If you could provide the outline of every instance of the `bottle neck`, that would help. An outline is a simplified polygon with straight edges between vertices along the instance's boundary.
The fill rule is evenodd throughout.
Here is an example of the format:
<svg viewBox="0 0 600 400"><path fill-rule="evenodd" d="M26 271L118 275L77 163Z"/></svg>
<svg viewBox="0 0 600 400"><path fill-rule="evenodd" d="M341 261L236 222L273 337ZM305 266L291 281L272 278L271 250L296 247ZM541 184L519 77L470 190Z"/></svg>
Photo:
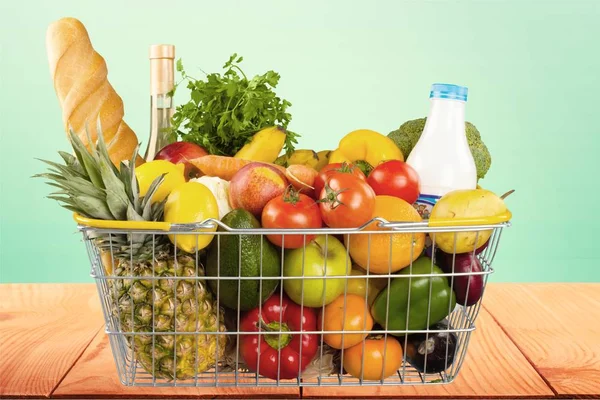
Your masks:
<svg viewBox="0 0 600 400"><path fill-rule="evenodd" d="M174 86L174 60L171 58L154 58L150 60L150 78L151 82L150 91L151 95L164 95L170 92Z"/></svg>
<svg viewBox="0 0 600 400"><path fill-rule="evenodd" d="M174 111L174 103L172 97L168 94L173 90L174 84L174 64L172 58L150 58L150 90L151 94L150 99L150 134L147 148L145 154L146 161L153 160L157 152L167 145L173 142L170 132L171 125L171 121Z"/></svg>

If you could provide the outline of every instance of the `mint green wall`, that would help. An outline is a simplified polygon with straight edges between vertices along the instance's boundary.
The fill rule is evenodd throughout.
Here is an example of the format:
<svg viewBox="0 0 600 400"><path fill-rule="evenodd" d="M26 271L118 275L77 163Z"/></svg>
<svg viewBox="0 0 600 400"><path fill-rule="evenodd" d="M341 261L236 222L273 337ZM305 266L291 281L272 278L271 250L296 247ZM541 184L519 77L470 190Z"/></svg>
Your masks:
<svg viewBox="0 0 600 400"><path fill-rule="evenodd" d="M303 134L302 147L321 149L334 147L343 134L363 126L386 133L410 119L427 115L429 84L438 81L467 85L470 90L466 118L477 125L493 155L493 165L482 185L500 193L512 188L517 190L507 201L514 214L514 226L504 233L491 281L600 281L600 260L595 233L600 221L596 205L600 191L600 129L598 123L600 8L597 1L462 1L458 2L376 1L354 4L348 1L115 1L39 1L0 2L1 55L0 232L1 282L67 282L90 281L87 255L69 213L44 197L51 188L29 177L44 168L35 158L57 159L56 150L68 148L47 64L44 40L47 24L63 16L76 16L87 26L94 46L107 60L110 80L125 102L126 120L145 141L148 129L149 44L163 42L174 44L189 73L196 67L216 71L233 51L245 56L244 69L253 74L272 68L283 75L278 93L293 102L293 129ZM180 103L185 94L182 90L175 99Z"/></svg>

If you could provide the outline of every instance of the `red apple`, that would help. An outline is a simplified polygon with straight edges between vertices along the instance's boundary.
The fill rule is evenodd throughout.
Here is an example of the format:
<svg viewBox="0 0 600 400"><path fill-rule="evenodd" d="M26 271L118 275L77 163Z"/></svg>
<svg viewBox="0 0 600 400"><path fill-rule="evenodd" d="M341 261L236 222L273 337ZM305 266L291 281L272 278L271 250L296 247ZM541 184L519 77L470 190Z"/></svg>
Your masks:
<svg viewBox="0 0 600 400"><path fill-rule="evenodd" d="M209 154L204 148L196 144L189 142L174 142L162 148L156 155L154 159L159 160L165 160L175 164L182 163L185 165L184 174L187 180L201 176L202 174L199 169L187 161L189 160L201 157Z"/></svg>
<svg viewBox="0 0 600 400"><path fill-rule="evenodd" d="M260 219L262 211L266 204L272 199L283 194L286 189L288 182L284 175L276 168L264 163L255 162L245 166L237 172L230 181L229 194L230 203L233 209L240 208L244 209L250 212Z"/></svg>

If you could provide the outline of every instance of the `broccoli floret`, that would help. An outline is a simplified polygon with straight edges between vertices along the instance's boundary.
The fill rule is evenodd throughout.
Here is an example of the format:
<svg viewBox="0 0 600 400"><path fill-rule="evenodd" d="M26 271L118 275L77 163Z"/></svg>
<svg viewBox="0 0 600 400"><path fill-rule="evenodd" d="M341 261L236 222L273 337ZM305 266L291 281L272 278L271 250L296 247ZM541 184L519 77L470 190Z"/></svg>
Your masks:
<svg viewBox="0 0 600 400"><path fill-rule="evenodd" d="M480 132L477 129L471 122L465 122L467 140L476 166L478 179L483 179L491 165L492 160L491 155L487 147L481 138Z"/></svg>
<svg viewBox="0 0 600 400"><path fill-rule="evenodd" d="M425 125L426 118L421 118L408 121L402 124L399 129L391 132L388 135L396 144L400 149L406 160L419 139Z"/></svg>
<svg viewBox="0 0 600 400"><path fill-rule="evenodd" d="M388 135L397 145L406 159L418 141L425 126L426 118L420 118L404 122L398 129L391 132ZM465 122L467 140L476 165L478 179L483 179L491 165L491 156L487 147L484 143L478 130L471 122Z"/></svg>

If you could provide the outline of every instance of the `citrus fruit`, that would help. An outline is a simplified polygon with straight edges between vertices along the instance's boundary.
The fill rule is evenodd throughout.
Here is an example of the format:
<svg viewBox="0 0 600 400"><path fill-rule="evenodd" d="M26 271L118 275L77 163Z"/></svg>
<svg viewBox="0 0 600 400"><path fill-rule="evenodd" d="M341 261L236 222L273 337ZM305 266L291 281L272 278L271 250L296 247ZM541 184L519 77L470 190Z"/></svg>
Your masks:
<svg viewBox="0 0 600 400"><path fill-rule="evenodd" d="M169 195L164 207L164 221L178 224L202 222L208 219L218 219L218 205L216 199L212 193L205 185L195 182L185 182L176 187ZM208 233L215 232L217 228L215 224L214 228L206 229L199 229L195 232L207 232L200 234L172 234L168 235L169 239L181 250L188 253L194 253L208 246L213 239L214 235Z"/></svg>
<svg viewBox="0 0 600 400"><path fill-rule="evenodd" d="M353 332L357 331L360 333L323 333L323 341L330 346L336 349L345 349L361 343L373 326L374 322L364 298L353 294L339 296L321 310L317 322L319 330L328 331L336 331Z"/></svg>
<svg viewBox="0 0 600 400"><path fill-rule="evenodd" d="M371 273L393 273L406 267L421 255L425 242L425 233L420 233L360 234L346 235L345 241L354 262ZM423 220L412 205L400 198L382 195L376 196L374 217L380 217L392 222L419 222ZM365 228L366 231L376 231L387 230L378 226L378 222L374 221Z"/></svg>
<svg viewBox="0 0 600 400"><path fill-rule="evenodd" d="M367 338L364 343L360 343L344 351L343 366L346 371L355 378L370 381L384 379L390 376L395 375L402 364L403 358L403 353L401 345L399 341L391 336L379 335Z"/></svg>
<svg viewBox="0 0 600 400"><path fill-rule="evenodd" d="M166 174L161 184L152 198L152 202L159 202L165 199L173 189L181 184L185 183L185 178L184 174L185 164L174 164L168 161L162 160L154 160L145 163L140 166L135 168L135 174L138 181L140 196L145 196L154 180L163 174Z"/></svg>

